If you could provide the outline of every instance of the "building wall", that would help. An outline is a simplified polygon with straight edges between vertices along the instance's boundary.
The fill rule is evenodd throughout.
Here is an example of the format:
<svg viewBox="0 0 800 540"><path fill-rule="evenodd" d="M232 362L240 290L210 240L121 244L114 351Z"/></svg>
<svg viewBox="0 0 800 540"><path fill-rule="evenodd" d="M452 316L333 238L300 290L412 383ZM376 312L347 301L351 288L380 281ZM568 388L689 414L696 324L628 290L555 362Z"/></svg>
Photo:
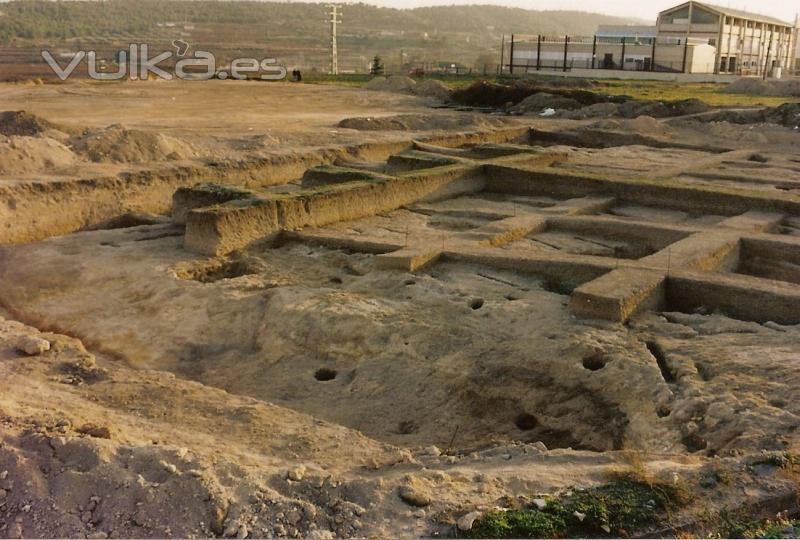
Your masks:
<svg viewBox="0 0 800 540"><path fill-rule="evenodd" d="M752 75L771 74L773 67L793 68L795 63L796 33L792 27L716 13L690 1L687 5L661 12L655 30L655 52L652 37L643 38L636 35L625 36L624 63L622 37L613 37L622 30L606 28L606 34L598 35L594 44L592 39L571 39L567 46L565 67L564 41L543 39L538 52L536 38L515 42L513 57L514 68L522 72L537 68L537 57L540 69L611 69L666 72L709 73ZM631 33L642 32L644 27L631 27ZM608 34L612 29L616 34Z"/></svg>
<svg viewBox="0 0 800 540"><path fill-rule="evenodd" d="M668 10L660 14L657 26L659 38L690 39L705 42L717 48L714 71L720 73L761 74L765 68L770 72L773 66L788 67L793 64L795 44L793 27L783 25L771 24L756 20L726 15L716 14L696 4L672 10ZM691 23L688 17L691 11Z"/></svg>

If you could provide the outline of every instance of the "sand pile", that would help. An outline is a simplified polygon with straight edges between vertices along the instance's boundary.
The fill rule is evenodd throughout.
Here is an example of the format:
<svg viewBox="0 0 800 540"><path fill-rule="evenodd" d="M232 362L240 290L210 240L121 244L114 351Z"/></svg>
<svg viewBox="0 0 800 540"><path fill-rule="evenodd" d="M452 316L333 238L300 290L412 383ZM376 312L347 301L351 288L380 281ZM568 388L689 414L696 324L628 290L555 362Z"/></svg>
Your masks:
<svg viewBox="0 0 800 540"><path fill-rule="evenodd" d="M377 117L354 117L344 119L338 123L338 127L363 131L418 131L441 130L464 130L484 129L503 126L508 122L504 119L489 117L483 115L465 114L451 115L453 114L439 115L406 114L393 116Z"/></svg>
<svg viewBox="0 0 800 540"><path fill-rule="evenodd" d="M47 137L16 136L8 137L0 136L0 174L6 175L21 174L28 174L65 167L73 164L79 159L68 147L54 139Z"/></svg>
<svg viewBox="0 0 800 540"><path fill-rule="evenodd" d="M37 135L49 130L58 129L55 125L48 121L25 111L5 111L0 113L0 135L13 136L32 136Z"/></svg>
<svg viewBox="0 0 800 540"><path fill-rule="evenodd" d="M766 96L800 96L800 80L791 79L785 80L765 80L754 78L743 78L735 81L727 86L724 91L729 93L744 94Z"/></svg>
<svg viewBox="0 0 800 540"><path fill-rule="evenodd" d="M364 85L365 89L377 91L396 92L403 92L410 91L416 85L416 81L408 77L394 75L386 78L382 77L376 77Z"/></svg>
<svg viewBox="0 0 800 540"><path fill-rule="evenodd" d="M95 162L138 163L153 161L176 160L186 159L196 155L192 147L188 144L173 137L157 133L128 129L120 125L113 125L106 128L95 130L88 130L71 141L74 150Z"/></svg>

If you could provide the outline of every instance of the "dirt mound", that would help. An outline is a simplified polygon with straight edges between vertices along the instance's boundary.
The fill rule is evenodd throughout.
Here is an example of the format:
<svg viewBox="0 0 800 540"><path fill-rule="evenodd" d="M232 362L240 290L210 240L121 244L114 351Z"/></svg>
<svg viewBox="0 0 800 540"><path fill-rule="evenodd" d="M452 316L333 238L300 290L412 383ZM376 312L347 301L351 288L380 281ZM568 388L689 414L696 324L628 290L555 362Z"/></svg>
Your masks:
<svg viewBox="0 0 800 540"><path fill-rule="evenodd" d="M670 101L642 100L644 101L631 100L624 103L619 106L619 114L626 118L635 118L639 116L648 116L656 118L661 118L681 116L706 112L712 108L704 102L695 98L684 100Z"/></svg>
<svg viewBox="0 0 800 540"><path fill-rule="evenodd" d="M765 122L769 123L778 124L793 129L800 129L800 104L796 103L786 103L777 107L764 109L763 113Z"/></svg>
<svg viewBox="0 0 800 540"><path fill-rule="evenodd" d="M134 163L169 160L179 160L193 157L195 153L190 145L173 137L158 133L127 129L119 125L113 125L99 130L88 130L81 135L72 139L71 143L74 150L95 162Z"/></svg>
<svg viewBox="0 0 800 540"><path fill-rule="evenodd" d="M707 122L725 122L742 125L763 123L780 125L792 129L800 129L800 104L796 103L786 103L777 107L773 107L756 110L725 110L709 116L706 116L702 119Z"/></svg>
<svg viewBox="0 0 800 540"><path fill-rule="evenodd" d="M634 118L641 116L660 118L707 112L711 108L699 99L691 99L675 101L634 100L626 96L611 96L586 90L566 89L550 86L535 86L529 81L516 81L508 85L497 84L484 81L478 81L469 87L453 93L453 101L465 105L487 107L505 108L512 112L540 112L543 108L564 109L578 109L600 104L604 106L588 110L583 114L576 114L575 118L601 117L616 114L626 118Z"/></svg>
<svg viewBox="0 0 800 540"><path fill-rule="evenodd" d="M581 103L573 99L567 97L541 92L529 96L513 107L508 110L514 114L522 114L541 113L544 109L551 108L557 110L569 110L576 109L581 107Z"/></svg>
<svg viewBox="0 0 800 540"><path fill-rule="evenodd" d="M645 135L662 135L669 132L669 128L664 124L658 120L652 117L643 115L632 119L604 119L593 123L589 126L591 129L600 130L621 131L632 132Z"/></svg>
<svg viewBox="0 0 800 540"><path fill-rule="evenodd" d="M604 118L618 115L618 105L615 103L600 103L583 107L579 109L562 111L559 113L559 117L571 119Z"/></svg>
<svg viewBox="0 0 800 540"><path fill-rule="evenodd" d="M402 115L379 117L354 117L344 119L337 124L338 127L363 131L418 131L441 130L463 130L483 129L503 126L507 122L502 119L472 114L448 115L434 115L406 114Z"/></svg>
<svg viewBox="0 0 800 540"><path fill-rule="evenodd" d="M568 98L576 101L582 105L590 105L598 103L620 101L624 99L584 90L566 89L555 86L529 81L516 81L508 85L492 83L487 81L481 80L467 88L453 92L453 100L463 105L487 107L503 107L520 103L526 98L535 94L542 93Z"/></svg>
<svg viewBox="0 0 800 540"><path fill-rule="evenodd" d="M751 78L743 78L735 81L727 86L723 91L731 93L765 96L792 96L796 97L800 96L800 80L766 80Z"/></svg>
<svg viewBox="0 0 800 540"><path fill-rule="evenodd" d="M450 101L452 90L443 83L441 81L428 79L417 83L410 89L413 94L422 97L427 97L434 98L441 101Z"/></svg>
<svg viewBox="0 0 800 540"><path fill-rule="evenodd" d="M650 135L665 134L668 130L663 124L654 118L649 116L639 116L638 118L623 121L623 127L628 130L638 133Z"/></svg>
<svg viewBox="0 0 800 540"><path fill-rule="evenodd" d="M71 165L77 161L77 156L67 147L61 143L49 137L41 137L19 136L6 137L0 136L0 174L8 175L13 174L30 174Z"/></svg>
<svg viewBox="0 0 800 540"><path fill-rule="evenodd" d="M5 111L0 113L0 135L13 136L32 136L37 135L49 130L58 129L54 124L33 114L23 111Z"/></svg>
<svg viewBox="0 0 800 540"><path fill-rule="evenodd" d="M368 90L394 92L403 92L410 91L416 85L416 81L408 77L394 75L387 78L381 77L376 77L364 85L364 88Z"/></svg>

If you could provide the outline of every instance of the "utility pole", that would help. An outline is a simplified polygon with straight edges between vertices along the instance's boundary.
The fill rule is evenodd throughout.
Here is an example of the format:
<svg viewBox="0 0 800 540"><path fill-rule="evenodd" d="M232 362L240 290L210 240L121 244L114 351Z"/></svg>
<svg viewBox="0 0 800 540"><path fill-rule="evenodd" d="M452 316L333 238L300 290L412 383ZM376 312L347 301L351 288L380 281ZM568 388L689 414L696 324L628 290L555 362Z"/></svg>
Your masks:
<svg viewBox="0 0 800 540"><path fill-rule="evenodd" d="M328 4L327 6L330 10L329 14L330 18L327 22L331 23L330 24L330 75L338 75L338 62L337 39L337 25L342 23L339 18L342 14L338 11L339 6L335 4Z"/></svg>

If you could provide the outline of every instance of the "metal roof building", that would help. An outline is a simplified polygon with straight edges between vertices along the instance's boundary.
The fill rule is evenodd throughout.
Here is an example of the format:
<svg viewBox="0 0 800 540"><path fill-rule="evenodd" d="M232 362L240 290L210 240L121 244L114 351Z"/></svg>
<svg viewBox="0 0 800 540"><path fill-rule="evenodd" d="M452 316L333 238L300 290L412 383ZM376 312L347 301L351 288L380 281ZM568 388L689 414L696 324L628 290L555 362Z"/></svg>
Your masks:
<svg viewBox="0 0 800 540"><path fill-rule="evenodd" d="M775 68L787 68L793 65L797 38L795 25L772 17L692 0L660 12L657 26L658 39L699 42L704 41L716 48L715 73L759 74L773 72Z"/></svg>

